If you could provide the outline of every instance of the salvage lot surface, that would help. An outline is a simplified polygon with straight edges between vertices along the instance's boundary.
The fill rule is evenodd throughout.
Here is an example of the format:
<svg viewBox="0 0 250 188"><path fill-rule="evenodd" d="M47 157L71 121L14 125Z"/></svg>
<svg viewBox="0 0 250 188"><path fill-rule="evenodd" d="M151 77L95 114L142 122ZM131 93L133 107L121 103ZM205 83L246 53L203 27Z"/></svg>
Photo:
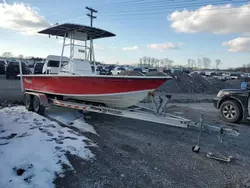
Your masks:
<svg viewBox="0 0 250 188"><path fill-rule="evenodd" d="M196 154L191 151L192 146L196 145L198 131L171 127L167 126L140 121L91 113L85 114L86 122L94 127L98 135L90 133L79 132L97 144L97 148L89 148L95 156L93 161L88 161L70 154L67 154L68 159L76 171L68 171L65 176L56 178L54 182L57 187L77 188L86 187L233 187L250 187L250 144L248 121L239 125L231 124L230 126L239 130L241 134L239 138L225 138L223 144L219 144L217 135L203 134L201 144L201 150L200 154ZM168 112L198 121L201 114L205 114L205 123L222 123L211 103L197 103L193 104L189 103L173 103L168 108ZM209 159L204 155L209 151L214 152L218 151L222 154L231 155L236 158L233 162L228 164ZM12 90L12 98L18 100L21 96L19 92L14 92L13 88L18 91L18 82L13 80L4 82L9 84L2 84L2 80L0 80L0 91ZM61 108L47 110L48 115L55 111L60 113ZM9 100L8 95L4 95L3 100ZM12 87L11 85L12 81L17 84ZM56 119L60 119L58 116L52 116ZM68 111L63 110L63 114Z"/></svg>
<svg viewBox="0 0 250 188"><path fill-rule="evenodd" d="M12 79L6 80L5 75L0 75L0 103L4 102L5 101L18 101L22 100L22 96L20 84L20 80Z"/></svg>

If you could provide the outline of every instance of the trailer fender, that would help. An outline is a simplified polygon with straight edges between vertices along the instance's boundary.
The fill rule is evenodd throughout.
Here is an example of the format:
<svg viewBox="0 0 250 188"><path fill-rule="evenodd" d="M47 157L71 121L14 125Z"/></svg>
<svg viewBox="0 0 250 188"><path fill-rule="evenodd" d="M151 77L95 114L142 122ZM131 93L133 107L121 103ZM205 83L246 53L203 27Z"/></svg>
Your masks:
<svg viewBox="0 0 250 188"><path fill-rule="evenodd" d="M46 95L42 93L29 92L25 92L24 94L28 94L33 96L37 96L39 98L40 102L41 105L45 107L48 106L48 99Z"/></svg>

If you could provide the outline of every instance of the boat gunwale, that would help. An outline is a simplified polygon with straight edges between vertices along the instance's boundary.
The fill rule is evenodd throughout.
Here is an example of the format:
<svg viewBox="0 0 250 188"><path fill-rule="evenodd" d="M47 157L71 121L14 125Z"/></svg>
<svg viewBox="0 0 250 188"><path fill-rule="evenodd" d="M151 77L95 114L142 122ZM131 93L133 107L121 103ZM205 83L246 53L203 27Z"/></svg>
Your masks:
<svg viewBox="0 0 250 188"><path fill-rule="evenodd" d="M174 79L170 76L120 76L104 75L66 75L50 74L28 74L26 75L22 75L22 77L65 77L82 78L103 78L120 79L150 79L166 79L164 80L170 79Z"/></svg>

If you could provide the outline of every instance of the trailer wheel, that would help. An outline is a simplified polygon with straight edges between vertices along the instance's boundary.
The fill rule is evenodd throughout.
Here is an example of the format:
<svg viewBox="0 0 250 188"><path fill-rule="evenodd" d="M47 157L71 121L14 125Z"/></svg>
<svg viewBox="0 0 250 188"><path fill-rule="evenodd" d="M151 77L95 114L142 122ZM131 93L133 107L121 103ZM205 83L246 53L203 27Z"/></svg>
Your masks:
<svg viewBox="0 0 250 188"><path fill-rule="evenodd" d="M232 100L228 100L224 102L223 102L220 108L220 111L222 119L227 122L234 123L238 122L242 120L243 114L242 109L240 105L237 101Z"/></svg>
<svg viewBox="0 0 250 188"><path fill-rule="evenodd" d="M23 101L26 108L26 109L30 111L33 110L32 101L32 96L29 94L24 94L24 98Z"/></svg>
<svg viewBox="0 0 250 188"><path fill-rule="evenodd" d="M43 106L42 105L38 96L34 96L33 101L33 108L34 112L39 113L37 114L43 115L45 111L45 107Z"/></svg>

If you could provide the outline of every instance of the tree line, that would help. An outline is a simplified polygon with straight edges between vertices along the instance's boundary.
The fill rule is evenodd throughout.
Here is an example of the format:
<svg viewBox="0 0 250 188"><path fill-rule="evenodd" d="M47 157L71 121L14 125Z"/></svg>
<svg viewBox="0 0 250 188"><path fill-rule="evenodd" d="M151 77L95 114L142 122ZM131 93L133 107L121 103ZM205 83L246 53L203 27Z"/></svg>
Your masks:
<svg viewBox="0 0 250 188"><path fill-rule="evenodd" d="M158 59L158 58L143 56L145 57L140 58L139 61L139 66L142 67L160 67L167 68L180 67L184 67L192 69L202 69L200 68L208 69L212 67L212 60L206 57L202 58L198 58L197 60L189 58L187 61L186 65L175 65L173 60L166 58ZM215 63L215 68L218 69L219 69L219 67L222 63L223 62L219 59L217 59L213 62Z"/></svg>
<svg viewBox="0 0 250 188"><path fill-rule="evenodd" d="M21 54L16 57L14 56L12 52L4 52L2 55L3 58L13 58L24 59L24 57L22 54ZM26 59L35 60L39 61L43 60L43 58L37 57L25 57Z"/></svg>

